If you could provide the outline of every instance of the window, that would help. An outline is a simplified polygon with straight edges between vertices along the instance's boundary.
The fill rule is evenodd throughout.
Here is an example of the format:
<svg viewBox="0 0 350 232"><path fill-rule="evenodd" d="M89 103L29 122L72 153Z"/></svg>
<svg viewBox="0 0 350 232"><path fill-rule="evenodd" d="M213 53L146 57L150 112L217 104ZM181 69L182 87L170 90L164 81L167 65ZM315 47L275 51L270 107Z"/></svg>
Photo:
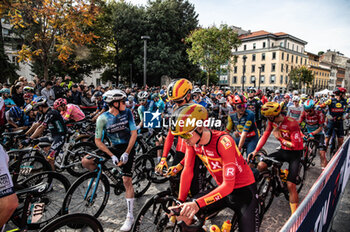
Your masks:
<svg viewBox="0 0 350 232"><path fill-rule="evenodd" d="M262 64L261 67L261 72L264 72L265 70L265 64Z"/></svg>
<svg viewBox="0 0 350 232"><path fill-rule="evenodd" d="M306 58L304 64L306 65L307 60Z"/></svg>
<svg viewBox="0 0 350 232"><path fill-rule="evenodd" d="M299 47L297 46L296 45L296 50L299 51Z"/></svg>
<svg viewBox="0 0 350 232"><path fill-rule="evenodd" d="M292 54L291 59L292 64L293 63L294 57Z"/></svg>
<svg viewBox="0 0 350 232"><path fill-rule="evenodd" d="M281 75L280 78L280 84L283 84L283 75Z"/></svg>
<svg viewBox="0 0 350 232"><path fill-rule="evenodd" d="M263 48L267 47L266 46L266 42L263 42Z"/></svg>
<svg viewBox="0 0 350 232"><path fill-rule="evenodd" d="M300 64L302 64L302 56L300 59Z"/></svg>
<svg viewBox="0 0 350 232"><path fill-rule="evenodd" d="M264 84L265 80L265 78L266 77L262 76L260 78L260 83L263 84Z"/></svg>
<svg viewBox="0 0 350 232"><path fill-rule="evenodd" d="M233 76L232 83L235 84L237 83L237 76Z"/></svg>
<svg viewBox="0 0 350 232"><path fill-rule="evenodd" d="M274 47L274 43L273 42L271 46Z"/></svg>
<svg viewBox="0 0 350 232"><path fill-rule="evenodd" d="M292 44L292 50L294 50L294 44Z"/></svg>
<svg viewBox="0 0 350 232"><path fill-rule="evenodd" d="M276 64L274 63L272 64L271 65L271 72L275 72L275 68Z"/></svg>
<svg viewBox="0 0 350 232"><path fill-rule="evenodd" d="M276 80L275 81L276 77L273 75L271 75L270 78L270 84L274 84Z"/></svg>
<svg viewBox="0 0 350 232"><path fill-rule="evenodd" d="M250 82L251 84L255 83L255 76L251 76L250 78Z"/></svg>
<svg viewBox="0 0 350 232"><path fill-rule="evenodd" d="M284 52L282 52L281 59L284 60Z"/></svg>
<svg viewBox="0 0 350 232"><path fill-rule="evenodd" d="M237 73L237 66L235 66L234 69L234 73Z"/></svg>
<svg viewBox="0 0 350 232"><path fill-rule="evenodd" d="M288 74L288 65L286 63L286 71Z"/></svg>
<svg viewBox="0 0 350 232"><path fill-rule="evenodd" d="M296 55L296 63L298 63L298 57Z"/></svg>
<svg viewBox="0 0 350 232"><path fill-rule="evenodd" d="M303 47L301 47L301 53L303 53Z"/></svg>
<svg viewBox="0 0 350 232"><path fill-rule="evenodd" d="M287 54L286 61L289 61L289 54Z"/></svg>
<svg viewBox="0 0 350 232"><path fill-rule="evenodd" d="M289 43L287 43L287 47L289 50Z"/></svg>
<svg viewBox="0 0 350 232"><path fill-rule="evenodd" d="M288 76L286 76L285 79L285 84L288 84Z"/></svg>
<svg viewBox="0 0 350 232"><path fill-rule="evenodd" d="M246 45L244 45L244 50L246 50Z"/></svg>
<svg viewBox="0 0 350 232"><path fill-rule="evenodd" d="M256 72L255 71L255 65L252 65L251 70L252 73Z"/></svg>
<svg viewBox="0 0 350 232"><path fill-rule="evenodd" d="M281 72L283 72L283 64L281 64Z"/></svg>
<svg viewBox="0 0 350 232"><path fill-rule="evenodd" d="M252 56L252 61L255 61L256 59L256 55L254 53Z"/></svg>
<svg viewBox="0 0 350 232"><path fill-rule="evenodd" d="M272 55L272 59L276 59L276 52L273 52Z"/></svg>
<svg viewBox="0 0 350 232"><path fill-rule="evenodd" d="M256 43L253 43L253 49L256 49Z"/></svg>
<svg viewBox="0 0 350 232"><path fill-rule="evenodd" d="M262 53L262 60L265 60L265 53Z"/></svg>
<svg viewBox="0 0 350 232"><path fill-rule="evenodd" d="M280 46L283 47L283 42L280 42Z"/></svg>

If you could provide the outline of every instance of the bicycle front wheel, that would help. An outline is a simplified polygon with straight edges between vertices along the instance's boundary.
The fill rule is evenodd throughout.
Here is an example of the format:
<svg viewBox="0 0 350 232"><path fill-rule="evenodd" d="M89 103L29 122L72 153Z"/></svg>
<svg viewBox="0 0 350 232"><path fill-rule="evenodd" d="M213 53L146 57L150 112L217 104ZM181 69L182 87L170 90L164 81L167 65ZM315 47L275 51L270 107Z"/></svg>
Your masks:
<svg viewBox="0 0 350 232"><path fill-rule="evenodd" d="M94 217L90 215L86 214L76 213L78 214L70 214L62 216L58 218L51 222L39 231L42 232L46 232L67 231L74 231L79 229L79 231L94 232L103 232L103 228L100 222Z"/></svg>
<svg viewBox="0 0 350 232"><path fill-rule="evenodd" d="M146 155L141 155L136 159L135 164L135 168L133 173L132 182L134 189L136 198L141 197L149 188L152 182L151 179L152 174L154 171L154 164L153 160L150 156Z"/></svg>
<svg viewBox="0 0 350 232"><path fill-rule="evenodd" d="M89 172L77 179L69 189L64 199L63 203L62 214L75 213L85 213L93 216L97 218L101 214L105 207L108 201L110 193L110 184L107 178L104 174L101 174L100 178L101 179L97 180L97 172Z"/></svg>

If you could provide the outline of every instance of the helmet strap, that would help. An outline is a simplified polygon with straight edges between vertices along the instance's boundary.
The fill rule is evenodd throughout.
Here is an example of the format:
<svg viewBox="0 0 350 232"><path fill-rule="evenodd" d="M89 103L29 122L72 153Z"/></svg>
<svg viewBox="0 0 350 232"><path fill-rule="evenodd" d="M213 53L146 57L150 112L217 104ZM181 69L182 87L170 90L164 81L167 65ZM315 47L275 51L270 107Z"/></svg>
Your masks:
<svg viewBox="0 0 350 232"><path fill-rule="evenodd" d="M199 136L199 138L195 144L198 145L202 137L203 133L204 132L199 132L198 133L197 128L194 132L198 134Z"/></svg>

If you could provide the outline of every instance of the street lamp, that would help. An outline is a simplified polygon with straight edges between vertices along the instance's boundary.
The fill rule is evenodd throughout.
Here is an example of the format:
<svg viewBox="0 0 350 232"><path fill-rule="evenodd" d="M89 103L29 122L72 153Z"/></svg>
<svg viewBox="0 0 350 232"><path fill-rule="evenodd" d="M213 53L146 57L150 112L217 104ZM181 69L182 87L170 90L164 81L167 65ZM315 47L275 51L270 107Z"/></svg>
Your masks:
<svg viewBox="0 0 350 232"><path fill-rule="evenodd" d="M243 70L242 85L242 95L244 91L244 81L246 68L245 65L247 57L247 56L244 55L243 58Z"/></svg>
<svg viewBox="0 0 350 232"><path fill-rule="evenodd" d="M258 67L259 69L259 76L258 89L260 90L261 76L261 72L262 66Z"/></svg>
<svg viewBox="0 0 350 232"><path fill-rule="evenodd" d="M141 36L141 38L144 42L144 73L143 84L145 88L146 86L146 77L147 63L146 65L147 57L147 40L151 39L150 38L150 36Z"/></svg>

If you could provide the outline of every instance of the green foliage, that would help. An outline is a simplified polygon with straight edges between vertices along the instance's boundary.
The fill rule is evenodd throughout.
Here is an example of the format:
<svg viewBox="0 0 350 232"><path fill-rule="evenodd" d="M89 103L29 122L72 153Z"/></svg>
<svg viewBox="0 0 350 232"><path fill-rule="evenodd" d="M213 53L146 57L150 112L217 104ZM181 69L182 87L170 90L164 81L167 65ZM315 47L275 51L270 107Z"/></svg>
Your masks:
<svg viewBox="0 0 350 232"><path fill-rule="evenodd" d="M324 51L319 51L318 54L320 56L324 54Z"/></svg>
<svg viewBox="0 0 350 232"><path fill-rule="evenodd" d="M241 43L236 32L232 29L226 25L222 25L218 28L214 26L207 28L200 28L193 31L191 33L186 39L186 42L191 44L191 47L187 51L188 54L191 61L196 64L200 64L206 71L208 73L207 78L207 85L209 85L209 77L212 73L216 73L220 71L220 66L226 63L231 58L232 54L232 49L238 48Z"/></svg>
<svg viewBox="0 0 350 232"><path fill-rule="evenodd" d="M291 70L288 76L289 76L289 80L288 89L289 87L292 89L298 89L300 90L302 85L304 85L308 88L311 85L314 78L314 75L313 75L311 70L307 69L305 66L301 66L303 67L297 68L291 69Z"/></svg>

